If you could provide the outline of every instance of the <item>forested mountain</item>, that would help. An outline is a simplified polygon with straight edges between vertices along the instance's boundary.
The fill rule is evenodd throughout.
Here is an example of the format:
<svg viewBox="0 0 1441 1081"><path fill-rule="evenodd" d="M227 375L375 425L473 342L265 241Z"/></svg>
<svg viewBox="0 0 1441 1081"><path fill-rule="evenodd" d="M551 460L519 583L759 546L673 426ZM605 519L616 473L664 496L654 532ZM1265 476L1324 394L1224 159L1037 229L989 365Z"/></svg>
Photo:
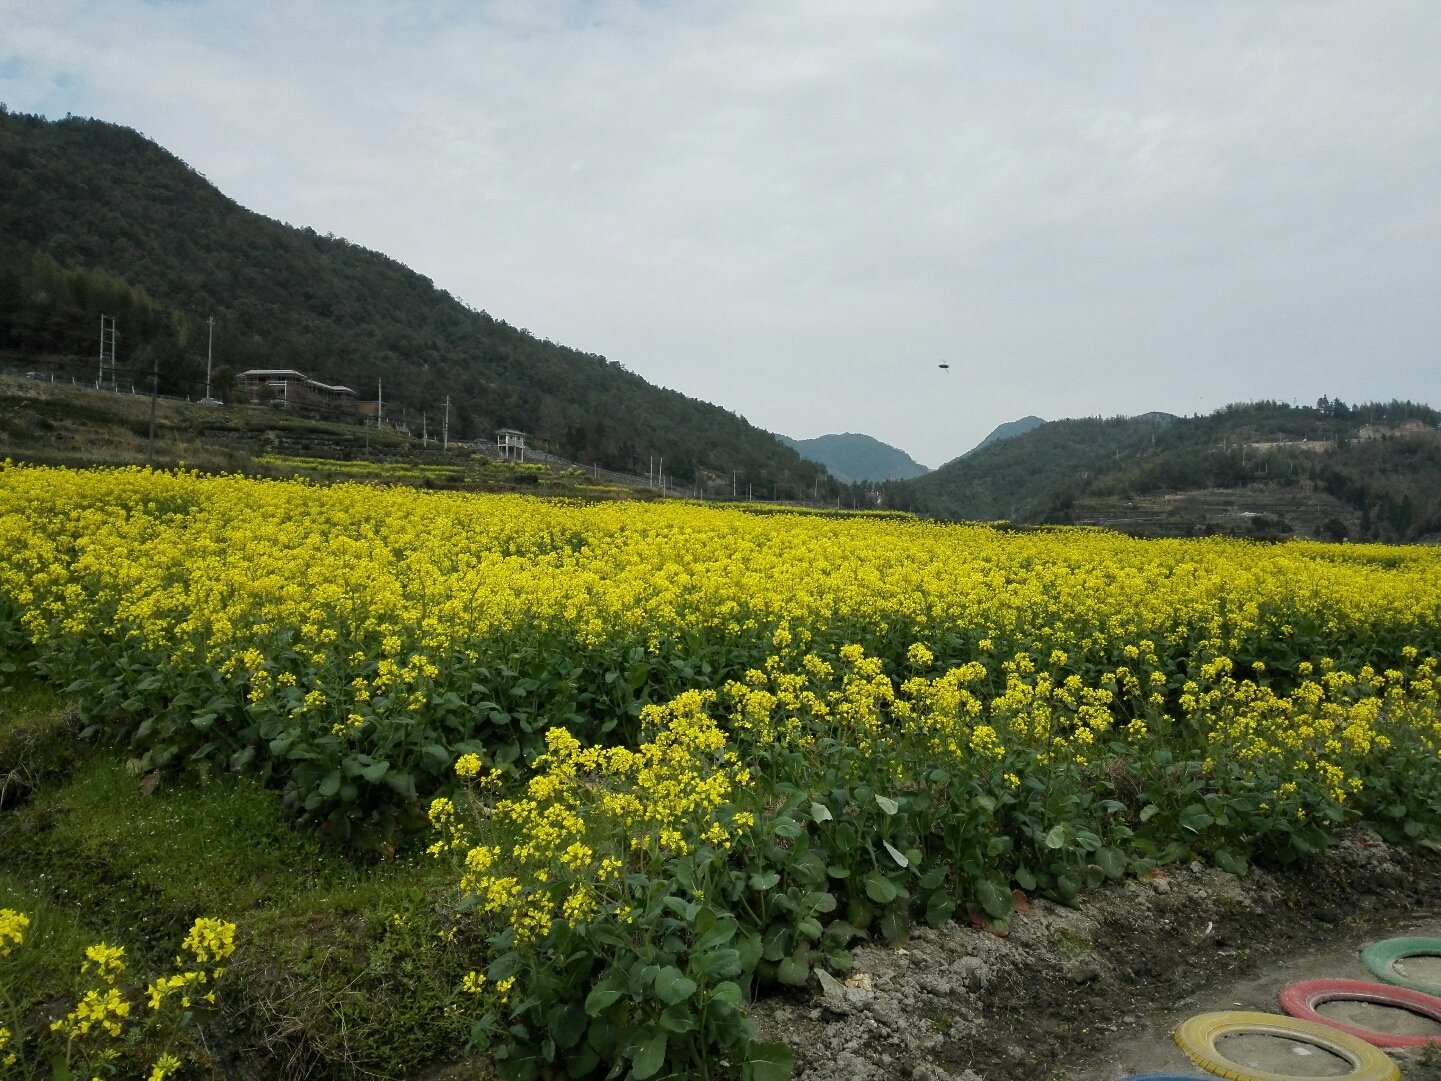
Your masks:
<svg viewBox="0 0 1441 1081"><path fill-rule="evenodd" d="M1032 415L1017 420L1001 424L991 431L983 440L965 454L973 454L992 443L1022 435L1046 423L1045 419Z"/></svg>
<svg viewBox="0 0 1441 1081"><path fill-rule="evenodd" d="M0 360L94 381L101 313L117 317L119 377L146 387L157 364L161 393L200 396L205 386L206 318L213 315L218 388L223 392L246 367L294 368L327 382L342 383L373 399L378 380L384 380L387 415L418 422L422 410L436 418L449 394L452 437L488 437L496 427L517 427L565 457L645 474L651 457L664 458L666 473L682 481L707 468L787 499L826 488L822 470L732 412L653 385L606 358L543 340L462 303L396 260L336 238L279 223L238 206L186 164L131 129L79 117L57 121L0 111Z"/></svg>
<svg viewBox="0 0 1441 1081"><path fill-rule="evenodd" d="M864 434L845 433L823 435L815 438L799 440L782 435L776 437L800 453L806 460L824 465L834 478L844 483L909 479L923 475L929 471L903 451Z"/></svg>
<svg viewBox="0 0 1441 1081"><path fill-rule="evenodd" d="M1441 412L1405 401L1355 406L1323 397L1313 408L1266 401L1228 406L1207 416L1181 418L1158 412L1139 417L1091 418L1048 422L1024 434L982 447L919 479L880 486L876 498L884 506L954 519L1097 523L1149 534L1224 531L1399 541L1441 539Z"/></svg>

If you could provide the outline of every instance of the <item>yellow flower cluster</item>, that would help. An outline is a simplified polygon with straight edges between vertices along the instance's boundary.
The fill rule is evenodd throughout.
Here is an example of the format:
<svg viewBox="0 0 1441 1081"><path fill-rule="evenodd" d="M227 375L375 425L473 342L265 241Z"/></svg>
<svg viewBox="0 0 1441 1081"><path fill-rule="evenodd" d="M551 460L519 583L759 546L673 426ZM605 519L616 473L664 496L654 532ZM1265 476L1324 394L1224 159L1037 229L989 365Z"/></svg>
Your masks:
<svg viewBox="0 0 1441 1081"><path fill-rule="evenodd" d="M462 891L476 898L478 908L509 925L520 943L544 936L557 918L573 925L588 921L605 905L622 904L614 888L628 862L660 861L708 845L724 848L754 817L731 806L736 791L750 783L750 776L707 711L717 696L711 691L685 692L664 707L648 707L642 716L653 738L637 747L585 747L566 729L552 728L545 733L547 752L535 762L536 771L517 798L497 800L479 819L504 842L470 844L454 803L444 796L431 803L430 820L441 837L429 849L436 857L465 849L459 879ZM480 772L462 758L456 772L471 776Z"/></svg>
<svg viewBox="0 0 1441 1081"><path fill-rule="evenodd" d="M23 944L26 930L30 924L30 918L23 913L7 908L0 910L0 957L7 956L14 948Z"/></svg>
<svg viewBox="0 0 1441 1081"><path fill-rule="evenodd" d="M215 918L200 917L195 922L182 943L182 948L191 952L197 962L202 964L226 960L234 953L236 924Z"/></svg>
<svg viewBox="0 0 1441 1081"><path fill-rule="evenodd" d="M89 989L70 1013L51 1023L51 1030L60 1033L68 1039L83 1037L96 1028L102 1029L112 1037L119 1037L123 1030L122 1020L129 1016L131 1007L119 989L110 987L102 993L96 989Z"/></svg>
<svg viewBox="0 0 1441 1081"><path fill-rule="evenodd" d="M82 974L92 971L107 985L114 984L118 978L125 970L124 956L125 952L124 947L112 946L102 942L88 947L85 952L87 960L82 965Z"/></svg>

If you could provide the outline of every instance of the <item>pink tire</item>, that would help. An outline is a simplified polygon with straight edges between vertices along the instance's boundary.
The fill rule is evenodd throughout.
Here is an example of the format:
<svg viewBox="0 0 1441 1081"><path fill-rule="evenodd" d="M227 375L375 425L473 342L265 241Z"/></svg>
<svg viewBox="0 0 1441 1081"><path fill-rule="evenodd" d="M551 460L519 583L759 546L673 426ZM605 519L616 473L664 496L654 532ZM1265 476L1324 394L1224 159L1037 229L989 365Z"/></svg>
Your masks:
<svg viewBox="0 0 1441 1081"><path fill-rule="evenodd" d="M1292 1017L1319 1023L1354 1036L1380 1048L1417 1047L1441 1043L1441 1034L1433 1036L1409 1036L1373 1031L1320 1015L1315 1007L1330 1001L1357 1001L1407 1010L1441 1024L1441 998L1397 986L1346 979L1318 979L1296 983L1287 987L1278 996L1280 1006Z"/></svg>

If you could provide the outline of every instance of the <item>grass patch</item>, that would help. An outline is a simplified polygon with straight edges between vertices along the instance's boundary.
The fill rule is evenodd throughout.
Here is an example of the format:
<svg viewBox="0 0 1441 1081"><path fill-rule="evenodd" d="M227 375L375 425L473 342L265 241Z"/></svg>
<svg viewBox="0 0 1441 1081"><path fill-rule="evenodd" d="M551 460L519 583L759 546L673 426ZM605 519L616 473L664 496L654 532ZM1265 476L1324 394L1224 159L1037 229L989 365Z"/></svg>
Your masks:
<svg viewBox="0 0 1441 1081"><path fill-rule="evenodd" d="M68 775L83 754L77 738L80 726L55 689L20 671L0 671L0 809L17 805L27 799L40 785L57 782Z"/></svg>
<svg viewBox="0 0 1441 1081"><path fill-rule="evenodd" d="M450 871L424 856L358 864L295 826L275 795L247 779L225 776L201 785L163 785L150 795L124 765L99 753L81 762L66 781L40 786L27 803L0 815L0 906L24 911L33 923L25 945L12 955L8 978L32 1033L72 1005L85 947L101 940L125 947L132 971L143 981L167 970L182 936L197 916L219 916L238 924L238 949L219 992L220 1009L188 1056L192 1068L209 1077L403 1077L430 1063L456 1060L464 1050L475 1006L455 991L465 973L488 963L485 944L461 931L443 902L452 885ZM6 731L40 723L43 709L7 726ZM43 706L57 703L37 690L31 702Z"/></svg>

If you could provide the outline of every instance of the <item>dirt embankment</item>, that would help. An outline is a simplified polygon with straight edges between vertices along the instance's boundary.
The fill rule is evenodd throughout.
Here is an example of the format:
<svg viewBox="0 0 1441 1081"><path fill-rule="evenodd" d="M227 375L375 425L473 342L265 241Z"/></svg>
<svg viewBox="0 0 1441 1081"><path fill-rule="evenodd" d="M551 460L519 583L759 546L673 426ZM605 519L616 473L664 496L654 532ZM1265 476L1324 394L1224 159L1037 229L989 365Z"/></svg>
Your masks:
<svg viewBox="0 0 1441 1081"><path fill-rule="evenodd" d="M1290 982L1321 977L1369 978L1356 960L1356 949L1372 941L1410 933L1441 934L1441 856L1429 851L1400 852L1358 832L1307 865L1273 872L1254 871L1243 879L1199 864L1169 870L1163 878L1119 883L1087 896L1077 911L1039 900L1014 918L1006 938L960 925L918 930L903 948L869 947L857 952L855 969L844 982L825 978L811 994L759 1003L754 1013L764 1038L785 1040L796 1049L796 1081L1110 1081L1139 1072L1195 1073L1170 1037L1176 1024L1194 1014L1217 1009L1279 1010L1273 996ZM1406 1051L1398 1056L1406 1081L1441 1081L1441 1055Z"/></svg>

